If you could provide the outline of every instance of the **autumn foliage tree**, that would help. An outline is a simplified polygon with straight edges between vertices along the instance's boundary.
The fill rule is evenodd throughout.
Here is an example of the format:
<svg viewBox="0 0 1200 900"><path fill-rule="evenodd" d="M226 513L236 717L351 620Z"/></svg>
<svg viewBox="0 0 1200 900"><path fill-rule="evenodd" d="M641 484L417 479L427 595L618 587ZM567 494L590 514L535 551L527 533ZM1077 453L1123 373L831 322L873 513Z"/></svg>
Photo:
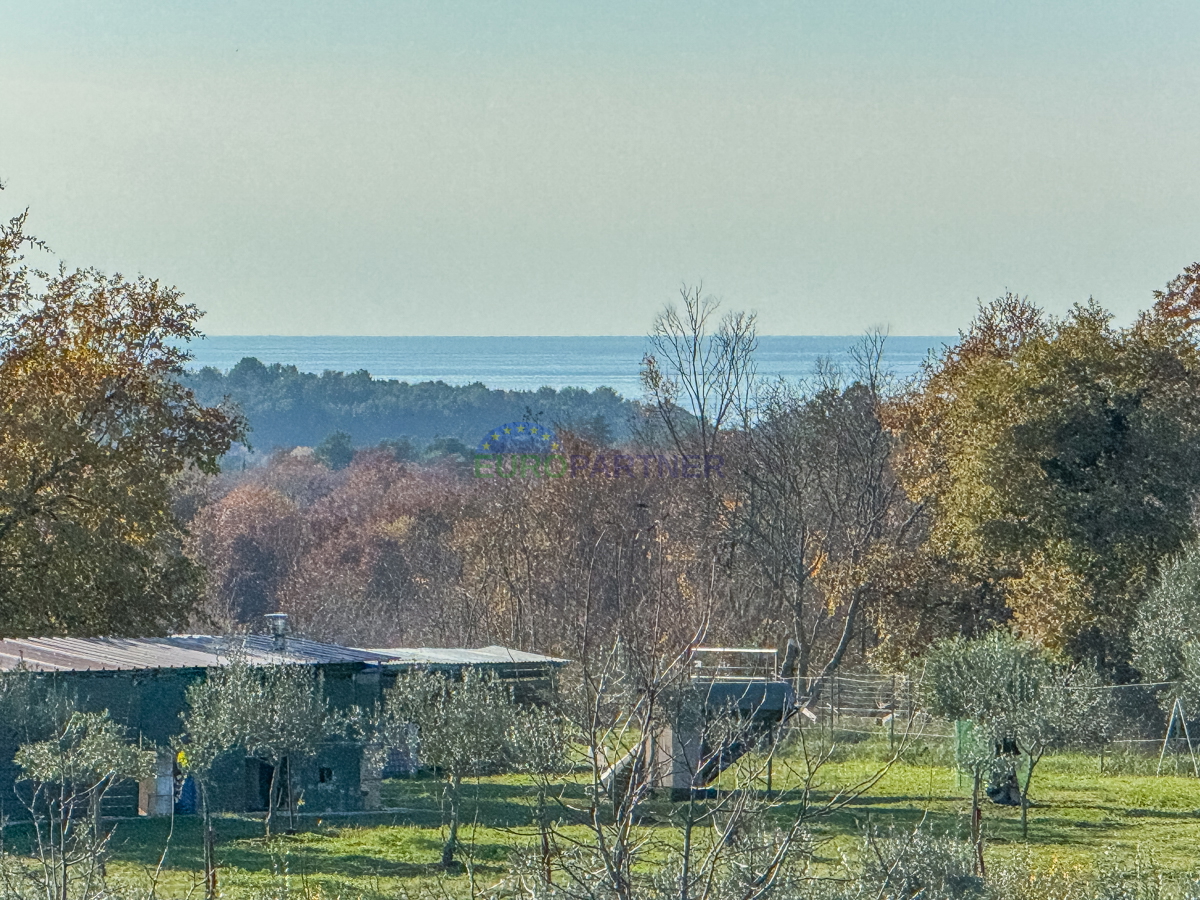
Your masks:
<svg viewBox="0 0 1200 900"><path fill-rule="evenodd" d="M461 610L458 593L460 563L451 537L468 486L438 467L410 468L386 452L359 452L350 467L334 471L311 456L282 454L224 484L224 493L205 505L191 521L187 552L208 571L204 612L209 620L232 630L259 621L264 612L287 611L298 629L315 637L366 646L439 643L465 644L480 637L476 615Z"/></svg>
<svg viewBox="0 0 1200 900"><path fill-rule="evenodd" d="M198 308L183 302L180 292L148 278L129 279L91 269L41 271L25 259L28 253L44 253L46 248L27 233L24 212L0 225L0 597L0 628L7 634L126 634L163 632L184 622L199 596L199 570L182 552L182 532L171 510L171 480L188 467L215 473L220 458L244 432L242 419L224 409L202 406L177 380L188 357L184 344L197 336Z"/></svg>
<svg viewBox="0 0 1200 900"><path fill-rule="evenodd" d="M234 630L236 623L252 621L277 609L276 595L283 581L295 566L302 547L303 525L298 505L286 495L259 484L247 483L238 486L219 501L206 507L192 524L191 543L207 567L208 618L216 625Z"/></svg>
<svg viewBox="0 0 1200 900"><path fill-rule="evenodd" d="M308 634L364 646L501 644L580 659L613 647L686 646L691 640L776 647L796 641L796 674L820 677L843 665L900 663L944 636L978 637L1000 623L1077 660L1094 660L1107 677L1130 678L1132 614L1166 558L1194 536L1193 499L1200 488L1200 267L1192 267L1157 295L1153 307L1126 328L1090 302L1057 319L1014 294L985 305L959 342L932 359L915 385L898 385L887 378L881 335L862 342L845 372L827 364L805 385L764 384L754 376L755 318L726 314L694 289L656 318L642 375L646 393L634 439L619 447L551 420L572 462L564 477L474 477L470 466L420 464L380 449L358 451L343 469L308 452L285 453L223 485L192 521L191 553L211 573L207 592L217 617L245 623L269 608L287 611ZM668 462L687 455L695 478ZM707 454L722 461L710 470L695 461Z"/></svg>
<svg viewBox="0 0 1200 900"><path fill-rule="evenodd" d="M900 470L911 498L928 505L932 515L931 542L937 552L963 562L977 582L998 585L1017 627L1032 637L1100 664L1114 677L1131 677L1129 633L1136 607L1152 582L1159 562L1193 535L1192 499L1200 485L1200 351L1188 315L1186 285L1176 283L1130 327L1119 328L1095 302L1076 306L1062 319L1049 316L1022 298L1010 295L984 307L961 341L930 366L919 390L897 409L895 424L904 434Z"/></svg>

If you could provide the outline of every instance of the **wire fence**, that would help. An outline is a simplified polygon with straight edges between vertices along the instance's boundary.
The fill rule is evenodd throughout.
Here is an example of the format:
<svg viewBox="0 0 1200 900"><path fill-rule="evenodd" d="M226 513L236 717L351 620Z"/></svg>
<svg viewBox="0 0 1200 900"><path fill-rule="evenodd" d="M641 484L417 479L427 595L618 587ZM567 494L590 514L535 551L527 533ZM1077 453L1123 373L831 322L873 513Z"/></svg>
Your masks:
<svg viewBox="0 0 1200 900"><path fill-rule="evenodd" d="M913 678L902 674L837 673L824 677L798 677L792 680L798 697L811 697L809 706L835 718L847 716L868 717L885 716L894 711L913 711L919 708L919 691ZM1149 696L1164 688L1175 686L1178 682L1164 682L1093 686L1073 688L1080 692L1101 692L1117 697L1129 691Z"/></svg>
<svg viewBox="0 0 1200 900"><path fill-rule="evenodd" d="M918 694L912 679L903 675L879 675L846 673L820 678L798 677L793 685L798 697L808 698L805 708L813 715L835 724L844 719L872 719L882 725L892 718L911 718L918 710Z"/></svg>
<svg viewBox="0 0 1200 900"><path fill-rule="evenodd" d="M898 729L917 732L924 738L955 739L955 724L934 718L922 710L917 682L911 676L848 672L834 674L823 678L799 677L793 680L793 688L803 703L802 713L811 723L824 725L841 732L866 735L894 732ZM1162 690L1175 686L1176 681L1097 686L1078 690L1104 692L1110 697L1111 725L1106 743L1118 747L1160 751L1200 752L1200 711L1185 711L1180 704L1167 710L1158 704L1158 696Z"/></svg>
<svg viewBox="0 0 1200 900"><path fill-rule="evenodd" d="M801 705L799 713L809 721L850 733L872 734L882 728L893 734L899 724L908 731L917 720L924 737L954 737L953 723L939 723L921 709L918 683L909 675L854 672L839 672L822 677L796 677L789 680ZM1200 740L1192 742L1192 732L1200 739L1200 718L1190 717L1177 700L1168 713L1158 703L1161 690L1174 686L1176 681L1078 687L1079 693L1102 692L1108 694L1107 745L1148 748L1158 745L1164 754L1175 739L1184 741L1190 755L1200 749ZM720 647L703 647L697 649L692 676L694 681L716 683L778 681L782 663L774 650Z"/></svg>

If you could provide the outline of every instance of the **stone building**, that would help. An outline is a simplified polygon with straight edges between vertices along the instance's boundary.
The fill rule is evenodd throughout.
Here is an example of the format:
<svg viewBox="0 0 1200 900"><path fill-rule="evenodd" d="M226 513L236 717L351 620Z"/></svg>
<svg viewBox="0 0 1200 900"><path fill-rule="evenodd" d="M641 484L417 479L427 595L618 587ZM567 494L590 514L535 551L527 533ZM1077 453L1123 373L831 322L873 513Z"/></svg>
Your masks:
<svg viewBox="0 0 1200 900"><path fill-rule="evenodd" d="M134 737L159 749L156 777L112 790L105 800L105 815L159 815L194 812L194 795L181 780L169 742L181 731L186 689L213 669L228 665L235 656L253 665L306 665L321 671L326 695L334 709L372 709L398 673L415 669L434 670L456 678L468 667L485 668L496 677L512 682L517 699L530 700L552 685L555 670L566 661L499 647L468 649L397 648L365 650L287 636L285 620L277 618L278 634L241 636L181 635L157 638L48 638L0 639L0 672L22 670L51 681L85 711L106 711ZM305 813L352 812L379 808L381 770L360 741L330 739L311 757L290 762L292 801ZM266 809L273 771L267 760L229 754L214 766L212 804L219 811L252 812ZM0 818L22 816L20 771L13 760L18 745L17 730L0 721Z"/></svg>

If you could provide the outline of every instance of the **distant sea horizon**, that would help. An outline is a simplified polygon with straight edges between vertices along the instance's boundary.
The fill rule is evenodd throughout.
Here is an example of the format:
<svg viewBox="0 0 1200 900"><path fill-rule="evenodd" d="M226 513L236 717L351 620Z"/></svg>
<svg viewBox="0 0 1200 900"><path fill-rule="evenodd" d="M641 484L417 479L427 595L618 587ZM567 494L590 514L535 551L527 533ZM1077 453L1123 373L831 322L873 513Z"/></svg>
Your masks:
<svg viewBox="0 0 1200 900"><path fill-rule="evenodd" d="M492 389L521 390L610 387L628 399L642 395L638 372L648 344L645 336L498 337L440 336L301 336L241 335L237 336L209 336L188 346L194 357L188 368L212 367L227 372L243 358L254 357L266 364L293 365L305 373L368 371L373 378L410 382L441 381L452 385L483 384ZM811 377L822 358L848 369L851 349L863 336L770 336L760 336L756 357L759 376L800 381ZM901 379L913 376L930 353L957 341L956 337L928 336L899 336L886 339L883 365Z"/></svg>

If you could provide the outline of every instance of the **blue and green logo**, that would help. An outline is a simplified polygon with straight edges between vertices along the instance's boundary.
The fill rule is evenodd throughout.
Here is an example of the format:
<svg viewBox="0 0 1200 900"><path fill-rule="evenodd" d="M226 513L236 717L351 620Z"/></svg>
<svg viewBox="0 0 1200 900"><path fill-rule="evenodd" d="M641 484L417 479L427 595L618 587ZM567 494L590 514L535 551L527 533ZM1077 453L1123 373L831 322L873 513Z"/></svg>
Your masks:
<svg viewBox="0 0 1200 900"><path fill-rule="evenodd" d="M511 422L490 431L477 445L474 460L474 475L479 478L524 476L547 477L561 477L566 473L567 459L558 452L562 449L552 428L530 422Z"/></svg>
<svg viewBox="0 0 1200 900"><path fill-rule="evenodd" d="M474 475L478 478L544 477L553 478L685 478L723 478L724 457L719 454L676 454L609 452L565 454L552 428L529 422L512 422L490 431L478 444L474 456Z"/></svg>

